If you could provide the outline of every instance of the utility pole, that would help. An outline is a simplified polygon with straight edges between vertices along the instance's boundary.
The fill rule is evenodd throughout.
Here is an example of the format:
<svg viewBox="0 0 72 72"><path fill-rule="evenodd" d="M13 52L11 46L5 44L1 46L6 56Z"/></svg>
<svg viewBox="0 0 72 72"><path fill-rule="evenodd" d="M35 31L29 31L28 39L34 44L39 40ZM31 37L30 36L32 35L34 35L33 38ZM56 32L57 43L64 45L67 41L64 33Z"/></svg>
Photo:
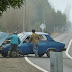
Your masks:
<svg viewBox="0 0 72 72"><path fill-rule="evenodd" d="M45 16L44 7L44 3L43 2L45 1L42 0L42 6L43 12L43 16L42 20L43 22L40 26L40 27L42 30L42 32L44 32L44 28L46 28L45 21ZM43 28L43 26L44 26L44 27Z"/></svg>
<svg viewBox="0 0 72 72"><path fill-rule="evenodd" d="M43 22L45 25L45 20L44 9L44 5L43 0L42 1L42 6L43 12L43 16L42 20L43 18Z"/></svg>
<svg viewBox="0 0 72 72"><path fill-rule="evenodd" d="M24 0L24 12L23 23L23 31L25 31L25 27L26 21L26 0Z"/></svg>

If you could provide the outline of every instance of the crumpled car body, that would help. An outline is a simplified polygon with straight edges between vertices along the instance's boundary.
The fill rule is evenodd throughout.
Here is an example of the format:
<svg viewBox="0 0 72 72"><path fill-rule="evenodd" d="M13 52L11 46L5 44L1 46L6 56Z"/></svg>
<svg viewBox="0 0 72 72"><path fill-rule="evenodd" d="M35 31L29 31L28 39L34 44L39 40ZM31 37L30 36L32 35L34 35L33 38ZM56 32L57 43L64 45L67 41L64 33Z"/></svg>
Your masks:
<svg viewBox="0 0 72 72"><path fill-rule="evenodd" d="M65 44L63 43L58 42L54 40L53 41L53 37L52 39L51 36L47 33L40 32L36 32L39 36L38 50L38 54L40 58L41 57L45 54L47 54L48 57L50 57L50 52L53 52L51 51L56 52L60 52L66 50L65 48ZM19 54L23 55L34 54L33 49L33 44L30 42L29 44L29 39L32 33L33 32L21 32L23 33L19 33L18 35L21 41L21 42L18 46L18 48ZM3 44L2 47L3 47L0 51L3 57L3 54L7 56L9 48L10 48L10 44Z"/></svg>

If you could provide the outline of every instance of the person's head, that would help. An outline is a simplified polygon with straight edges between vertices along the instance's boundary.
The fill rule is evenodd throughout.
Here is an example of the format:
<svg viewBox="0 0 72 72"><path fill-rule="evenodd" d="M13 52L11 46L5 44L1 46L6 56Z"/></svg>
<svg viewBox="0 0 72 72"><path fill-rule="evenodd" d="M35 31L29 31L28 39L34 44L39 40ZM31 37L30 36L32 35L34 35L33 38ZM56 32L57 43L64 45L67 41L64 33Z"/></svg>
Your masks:
<svg viewBox="0 0 72 72"><path fill-rule="evenodd" d="M32 30L32 33L35 33L35 30Z"/></svg>
<svg viewBox="0 0 72 72"><path fill-rule="evenodd" d="M17 31L13 33L16 34L17 34L17 32Z"/></svg>

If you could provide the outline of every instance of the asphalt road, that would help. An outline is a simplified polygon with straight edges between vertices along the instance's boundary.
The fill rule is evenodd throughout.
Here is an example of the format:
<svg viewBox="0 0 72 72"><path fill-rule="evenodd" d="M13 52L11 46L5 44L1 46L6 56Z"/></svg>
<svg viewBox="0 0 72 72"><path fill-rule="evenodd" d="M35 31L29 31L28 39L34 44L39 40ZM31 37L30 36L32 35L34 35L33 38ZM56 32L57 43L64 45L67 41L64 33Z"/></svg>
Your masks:
<svg viewBox="0 0 72 72"><path fill-rule="evenodd" d="M31 65L25 61L24 57L16 58L3 58L0 54L0 72L43 72L39 70ZM29 55L28 58L30 61L44 69L48 71L50 71L50 61L49 57L48 59L46 55L42 56L44 57L38 58L40 57L36 58L35 57L34 55ZM72 60L66 56L65 52L63 52L63 72L72 72ZM72 34L71 33L67 33L65 34L64 34L60 36L55 38L56 41L58 41L62 42L66 44L66 49L68 45L70 40L71 40L72 36ZM72 48L71 48L70 48L69 53L72 57ZM72 47L72 44L71 46Z"/></svg>
<svg viewBox="0 0 72 72"><path fill-rule="evenodd" d="M15 58L9 58L7 57L5 58L0 55L0 72L43 72L39 70L34 67L28 63L26 61L24 58L25 57Z"/></svg>
<svg viewBox="0 0 72 72"><path fill-rule="evenodd" d="M46 57L48 56L44 55L43 57L39 58L35 58L34 55L29 55L28 58L30 61L44 69L50 72L50 59ZM72 72L72 59L68 58L68 56L66 56L66 51L61 53L63 53L63 72ZM70 33L67 33L63 34L53 39L55 39L55 40L60 42L65 43L66 47L67 48L72 37L72 34ZM72 57L72 47L71 49L72 45L71 44L69 51L69 53Z"/></svg>

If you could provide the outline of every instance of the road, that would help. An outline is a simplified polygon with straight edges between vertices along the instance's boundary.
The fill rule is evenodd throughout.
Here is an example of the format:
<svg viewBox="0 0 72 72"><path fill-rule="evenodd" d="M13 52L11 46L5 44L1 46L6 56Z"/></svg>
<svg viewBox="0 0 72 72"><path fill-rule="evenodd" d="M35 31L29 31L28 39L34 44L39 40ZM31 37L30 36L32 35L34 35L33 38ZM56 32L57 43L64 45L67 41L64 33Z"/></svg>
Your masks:
<svg viewBox="0 0 72 72"><path fill-rule="evenodd" d="M25 61L24 57L16 58L7 58L9 57L5 58L3 58L0 54L0 72L43 72L39 70L34 67Z"/></svg>
<svg viewBox="0 0 72 72"><path fill-rule="evenodd" d="M23 59L27 56L23 57L17 58L3 58L0 54L0 72L43 72L39 70L34 67L25 61L25 59ZM49 72L50 72L50 58L46 58L48 57L45 55L43 57L39 58L40 57L36 58L35 57L34 55L29 55L28 58L30 61L44 69L48 71ZM63 72L72 72L72 60L66 56L65 52L63 52ZM66 47L67 49L70 39L71 41L72 35L71 33L65 33L67 34L60 35L60 36L55 38L56 41L58 41L62 42L66 44ZM72 48L70 48L69 53L72 57ZM71 46L72 46L72 45L71 44Z"/></svg>
<svg viewBox="0 0 72 72"><path fill-rule="evenodd" d="M33 56L31 55L29 55L28 59L35 64L46 70L50 72L50 61L49 57L48 59L46 55L42 56L44 57L38 58L34 58L34 54ZM72 61L69 57L68 59L68 56L66 56L66 51L61 53L63 53L63 72L72 72ZM67 48L72 37L72 34L70 33L67 33L63 34L55 38L55 40L66 44L66 48ZM72 57L72 47L71 49L72 45L71 44L69 51L69 53Z"/></svg>

